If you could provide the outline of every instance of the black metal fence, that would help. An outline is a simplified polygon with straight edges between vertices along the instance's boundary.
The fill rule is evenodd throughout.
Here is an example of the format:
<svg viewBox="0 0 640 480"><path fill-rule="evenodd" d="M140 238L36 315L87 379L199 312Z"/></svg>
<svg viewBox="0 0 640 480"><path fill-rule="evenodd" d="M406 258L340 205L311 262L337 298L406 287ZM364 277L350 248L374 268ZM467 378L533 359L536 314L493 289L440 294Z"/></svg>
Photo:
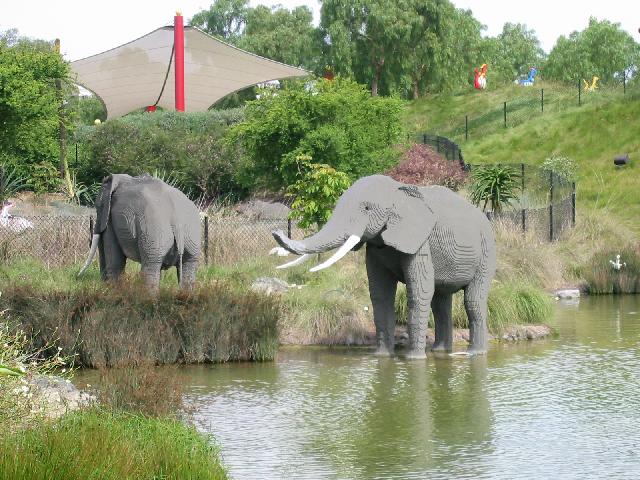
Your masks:
<svg viewBox="0 0 640 480"><path fill-rule="evenodd" d="M455 126L442 132L447 137L459 141L465 141L471 138L478 138L501 130L519 125L546 112L560 112L572 107L606 102L618 98L635 98L640 92L640 80L629 84L625 76L621 75L619 81L603 85L597 85L592 89L593 79L585 84L585 80L580 80L575 86L546 88L522 87L523 95L517 97L493 106L481 115L467 115Z"/></svg>
<svg viewBox="0 0 640 480"><path fill-rule="evenodd" d="M575 182L572 182L553 172L539 167L521 163L510 165L520 182L520 187L517 198L508 205L499 213L488 212L487 216L492 220L507 220L513 222L515 226L524 232L533 230L538 233L541 237L551 241L557 240L566 229L575 226L576 204ZM465 170L470 171L476 168L482 168L482 165L472 165L464 162L462 151L458 144L445 137L428 134L423 134L418 137L423 143L431 146L451 161L459 161Z"/></svg>
<svg viewBox="0 0 640 480"><path fill-rule="evenodd" d="M524 232L533 231L543 239L550 241L556 241L564 231L575 226L576 218L576 197L575 182L571 182L551 171L525 164L511 165L519 174L521 185L518 198L498 213L488 211L487 216L493 221L497 220L513 222L515 228L520 229Z"/></svg>

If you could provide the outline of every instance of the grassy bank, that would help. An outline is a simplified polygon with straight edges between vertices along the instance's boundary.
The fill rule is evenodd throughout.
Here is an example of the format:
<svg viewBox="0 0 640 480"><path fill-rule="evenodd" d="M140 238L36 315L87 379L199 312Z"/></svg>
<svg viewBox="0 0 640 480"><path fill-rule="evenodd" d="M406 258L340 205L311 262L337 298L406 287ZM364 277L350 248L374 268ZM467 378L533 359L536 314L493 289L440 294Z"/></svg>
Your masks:
<svg viewBox="0 0 640 480"><path fill-rule="evenodd" d="M105 479L211 479L226 479L227 475L219 460L218 450L209 439L196 432L195 428L187 426L176 420L151 418L135 414L116 413L98 409L70 413L55 422L43 422L29 429L0 435L0 480L60 480L96 478Z"/></svg>
<svg viewBox="0 0 640 480"><path fill-rule="evenodd" d="M0 304L9 323L17 325L34 338L34 347L56 343L66 355L74 355L78 364L91 367L119 365L144 361L158 364L232 361L237 360L272 360L275 356L278 344L277 323L280 309L277 301L249 291L241 291L224 282L204 282L191 292L182 292L173 287L162 287L158 295L149 294L139 280L127 280L117 285L86 281L73 288L64 288L69 272L50 270L46 281L33 281L29 278L17 278L4 284ZM11 276L20 270L18 265Z"/></svg>

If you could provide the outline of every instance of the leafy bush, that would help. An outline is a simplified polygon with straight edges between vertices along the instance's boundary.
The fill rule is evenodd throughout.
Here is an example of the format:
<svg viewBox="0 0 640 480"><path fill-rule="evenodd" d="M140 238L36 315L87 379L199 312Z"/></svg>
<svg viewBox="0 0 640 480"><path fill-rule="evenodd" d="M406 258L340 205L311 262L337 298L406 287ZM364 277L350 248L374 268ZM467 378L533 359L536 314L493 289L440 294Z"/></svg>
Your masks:
<svg viewBox="0 0 640 480"><path fill-rule="evenodd" d="M490 204L491 211L498 213L502 211L503 207L512 201L517 198L517 192L520 188L520 175L514 167L506 165L487 165L476 167L472 170L472 184L470 192L470 199L473 204L477 206L483 203L482 210L486 210L487 204Z"/></svg>
<svg viewBox="0 0 640 480"><path fill-rule="evenodd" d="M468 175L459 162L450 160L435 151L432 147L422 144L413 144L402 152L401 158L398 165L384 174L387 175L402 183L426 186L427 185L442 185L456 191L466 182Z"/></svg>
<svg viewBox="0 0 640 480"><path fill-rule="evenodd" d="M28 182L31 186L36 194L40 195L42 194L57 191L61 183L58 171L49 161L42 161L32 166Z"/></svg>
<svg viewBox="0 0 640 480"><path fill-rule="evenodd" d="M350 181L346 174L337 171L330 166L311 163L311 156L302 155L297 157L301 169L300 178L287 188L287 196L296 197L293 202L290 217L294 219L299 219L298 225L302 228L306 229L314 226L319 228L327 222L337 201L342 193L350 186Z"/></svg>
<svg viewBox="0 0 640 480"><path fill-rule="evenodd" d="M283 189L297 180L298 166L296 159L302 154L310 155L318 164L325 164L345 173L353 180L365 175L382 172L396 162L398 154L394 147L402 138L401 110L402 102L395 98L372 97L366 88L349 80L337 78L333 81L319 80L312 84L296 82L288 89L266 94L247 105L245 121L233 127L230 132L230 142L242 146L246 155L241 181L248 189L258 186L276 190Z"/></svg>
<svg viewBox="0 0 640 480"><path fill-rule="evenodd" d="M105 122L97 126L80 128L78 132L79 151L78 180L87 186L101 181L103 177L111 173L127 173L133 175L144 173L163 172L174 177L194 197L202 196L209 198L225 195L241 196L243 191L234 178L238 154L235 150L224 145L222 139L228 126L242 118L242 110L227 111L211 111L199 113L161 112L135 114Z"/></svg>

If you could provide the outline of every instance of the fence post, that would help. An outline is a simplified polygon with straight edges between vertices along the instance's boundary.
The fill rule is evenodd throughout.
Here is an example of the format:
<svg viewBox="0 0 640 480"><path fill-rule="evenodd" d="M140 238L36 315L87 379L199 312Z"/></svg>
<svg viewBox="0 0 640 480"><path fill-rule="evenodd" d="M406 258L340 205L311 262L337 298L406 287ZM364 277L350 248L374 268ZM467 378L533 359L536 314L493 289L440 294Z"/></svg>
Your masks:
<svg viewBox="0 0 640 480"><path fill-rule="evenodd" d="M623 70L623 94L626 95L626 70Z"/></svg>
<svg viewBox="0 0 640 480"><path fill-rule="evenodd" d="M507 103L505 100L504 105L503 111L504 113L504 127L507 128Z"/></svg>
<svg viewBox="0 0 640 480"><path fill-rule="evenodd" d="M553 242L554 237L553 220L553 198L554 194L553 179L553 173L551 170L550 175L550 193L549 216L549 236L550 242Z"/></svg>
<svg viewBox="0 0 640 480"><path fill-rule="evenodd" d="M523 195L525 188L525 164L523 163L521 163L521 191Z"/></svg>
<svg viewBox="0 0 640 480"><path fill-rule="evenodd" d="M288 218L287 221L287 234L288 238L292 238L292 222L290 218Z"/></svg>
<svg viewBox="0 0 640 480"><path fill-rule="evenodd" d="M468 139L468 115L465 115L465 141L469 140Z"/></svg>
<svg viewBox="0 0 640 480"><path fill-rule="evenodd" d="M523 233L526 233L526 209L521 209L521 215L522 229Z"/></svg>
<svg viewBox="0 0 640 480"><path fill-rule="evenodd" d="M581 106L581 84L579 79L578 82L578 105Z"/></svg>
<svg viewBox="0 0 640 480"><path fill-rule="evenodd" d="M92 240L93 236L94 225L94 221L92 216L90 216L89 219L89 247L91 247Z"/></svg>
<svg viewBox="0 0 640 480"><path fill-rule="evenodd" d="M209 219L208 215L205 215L204 220L204 249L205 265L209 265Z"/></svg>
<svg viewBox="0 0 640 480"><path fill-rule="evenodd" d="M576 186L575 182L572 182L572 227L575 227L576 221Z"/></svg>
<svg viewBox="0 0 640 480"><path fill-rule="evenodd" d="M423 134L423 144L425 144L425 146L428 142L427 134Z"/></svg>
<svg viewBox="0 0 640 480"><path fill-rule="evenodd" d="M543 114L544 110L544 90L542 87L541 92L541 111Z"/></svg>

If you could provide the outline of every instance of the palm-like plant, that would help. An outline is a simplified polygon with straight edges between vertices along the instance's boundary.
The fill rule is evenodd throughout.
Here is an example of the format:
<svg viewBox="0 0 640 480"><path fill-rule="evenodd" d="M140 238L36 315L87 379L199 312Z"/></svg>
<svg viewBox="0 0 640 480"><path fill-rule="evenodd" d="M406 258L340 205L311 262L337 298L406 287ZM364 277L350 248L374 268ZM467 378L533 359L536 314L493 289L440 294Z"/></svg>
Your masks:
<svg viewBox="0 0 640 480"><path fill-rule="evenodd" d="M514 167L505 165L489 165L478 167L472 171L472 183L470 191L470 198L473 204L477 206L484 202L482 208L485 212L488 203L493 212L500 213L505 205L509 204L513 200L517 198L517 193L520 188L520 174Z"/></svg>
<svg viewBox="0 0 640 480"><path fill-rule="evenodd" d="M16 169L6 164L0 164L0 205L2 205L11 197L20 191L25 187L26 179L18 173Z"/></svg>

